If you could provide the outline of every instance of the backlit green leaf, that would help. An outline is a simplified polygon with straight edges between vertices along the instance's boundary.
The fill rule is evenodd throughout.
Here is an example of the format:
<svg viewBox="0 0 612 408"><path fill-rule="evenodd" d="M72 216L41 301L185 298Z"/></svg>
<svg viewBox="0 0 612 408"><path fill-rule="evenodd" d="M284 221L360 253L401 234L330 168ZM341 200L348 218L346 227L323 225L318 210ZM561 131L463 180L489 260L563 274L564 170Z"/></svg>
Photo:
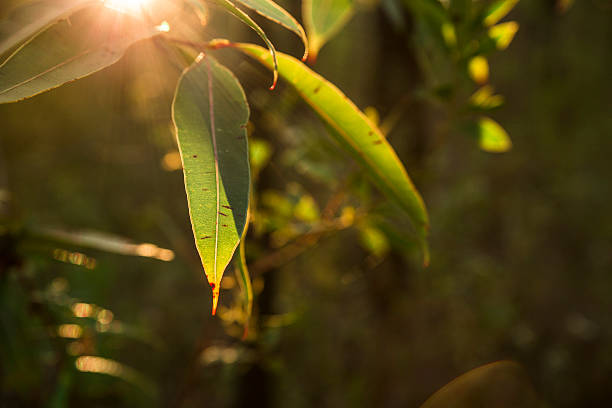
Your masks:
<svg viewBox="0 0 612 408"><path fill-rule="evenodd" d="M196 245L209 283L213 292L213 315L216 310L222 276L238 245L246 225L249 196L250 180L246 126L248 121L249 110L244 93L238 81L231 72L210 57L201 54L193 65L184 71L179 83L173 104L173 115L183 167L190 215Z"/></svg>
<svg viewBox="0 0 612 408"><path fill-rule="evenodd" d="M252 9L263 16L275 22L292 31L299 36L303 43L305 48L305 52L303 58L304 61L308 54L308 41L303 28L293 16L273 1L269 0L237 0L242 4Z"/></svg>
<svg viewBox="0 0 612 408"><path fill-rule="evenodd" d="M131 16L106 8L101 4L88 8L69 21L63 21L54 25L25 43L12 54L0 67L0 103L15 102L60 86L68 82L84 77L115 63L121 58L129 46L138 41L152 36L159 32L155 27Z"/></svg>
<svg viewBox="0 0 612 408"><path fill-rule="evenodd" d="M490 27L488 32L489 36L495 43L497 49L502 50L506 49L512 41L515 35L519 28L519 23L513 21L503 23Z"/></svg>
<svg viewBox="0 0 612 408"><path fill-rule="evenodd" d="M490 6L485 15L484 22L485 26L491 26L495 24L508 14L511 10L515 7L519 0L497 0Z"/></svg>
<svg viewBox="0 0 612 408"><path fill-rule="evenodd" d="M265 33L249 16L235 5L235 4L228 0L212 0L220 6L250 27L261 37L266 44L273 58L274 64L273 77L273 83L270 89L274 89L276 85L278 77L277 62L276 49Z"/></svg>
<svg viewBox="0 0 612 408"><path fill-rule="evenodd" d="M407 213L414 225L418 235L424 243L428 228L428 216L421 196L415 188L399 158L380 130L335 86L311 70L301 62L290 56L279 53L279 75L289 82L332 130L331 135L363 165L378 187L401 206ZM250 55L269 68L272 68L272 60L265 49L251 44L234 44L237 48Z"/></svg>
<svg viewBox="0 0 612 408"><path fill-rule="evenodd" d="M40 0L42 1L29 2L12 10L8 17L0 22L0 55L20 44L32 36L80 9L88 5L94 4L98 0Z"/></svg>
<svg viewBox="0 0 612 408"><path fill-rule="evenodd" d="M478 141L480 148L485 151L493 153L500 153L508 151L512 147L512 143L506 131L495 121L487 117L483 117L477 122Z"/></svg>
<svg viewBox="0 0 612 408"><path fill-rule="evenodd" d="M309 59L314 62L318 54L323 45L339 32L342 28L350 19L354 13L354 0L303 0L303 16L308 35L309 47Z"/></svg>

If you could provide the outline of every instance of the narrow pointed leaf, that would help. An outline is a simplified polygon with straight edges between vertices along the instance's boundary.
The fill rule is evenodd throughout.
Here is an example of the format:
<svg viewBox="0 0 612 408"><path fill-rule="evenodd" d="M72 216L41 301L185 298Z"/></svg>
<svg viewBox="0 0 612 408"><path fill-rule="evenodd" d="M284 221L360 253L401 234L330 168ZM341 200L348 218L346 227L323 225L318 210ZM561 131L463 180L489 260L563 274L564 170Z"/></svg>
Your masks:
<svg viewBox="0 0 612 408"><path fill-rule="evenodd" d="M135 243L128 239L103 232L93 231L69 231L64 229L45 227L33 227L26 230L26 235L35 239L40 239L58 244L92 249L117 254L153 258L164 261L170 261L174 259L174 252L169 249L161 248L154 244L150 243Z"/></svg>
<svg viewBox="0 0 612 408"><path fill-rule="evenodd" d="M274 89L278 80L277 57L276 50L273 44L269 39L266 34L256 22L252 20L250 16L236 6L235 4L228 0L212 0L217 4L233 15L254 30L266 44L272 56L274 62L273 79L273 83L269 89Z"/></svg>
<svg viewBox="0 0 612 408"><path fill-rule="evenodd" d="M308 35L309 47L309 57L310 61L315 61L318 54L323 45L339 32L342 28L350 19L354 13L354 0L303 0L303 16Z"/></svg>
<svg viewBox="0 0 612 408"><path fill-rule="evenodd" d="M0 67L0 103L15 102L38 94L91 74L117 62L129 47L136 42L159 33L154 27L142 21L106 8L100 4L89 8L78 14L69 22L63 21L54 25L25 43L12 54Z"/></svg>
<svg viewBox="0 0 612 408"><path fill-rule="evenodd" d="M485 14L484 23L487 26L491 26L495 24L503 18L515 7L519 0L497 0L489 7Z"/></svg>
<svg viewBox="0 0 612 408"><path fill-rule="evenodd" d="M29 2L12 10L5 20L0 21L0 55L22 43L34 35L62 19L67 17L78 10L88 5L94 4L98 0L40 0L42 1Z"/></svg>
<svg viewBox="0 0 612 408"><path fill-rule="evenodd" d="M271 0L237 0L242 4L247 7L252 9L261 15L279 24L293 32L300 37L304 45L305 49L304 55L302 59L305 60L308 54L308 40L305 31L298 21L288 12L273 1Z"/></svg>
<svg viewBox="0 0 612 408"><path fill-rule="evenodd" d="M193 65L184 71L179 83L173 104L173 115L184 171L185 183L191 220L196 245L209 283L213 291L213 314L215 313L222 276L238 245L246 225L249 196L250 179L246 133L249 111L244 93L238 81L231 72L210 57L201 54Z"/></svg>
<svg viewBox="0 0 612 408"><path fill-rule="evenodd" d="M415 188L399 158L380 130L335 86L294 58L279 52L279 75L289 82L332 130L331 135L361 163L379 188L402 207L407 213L414 225L418 235L424 241L428 227L428 216L422 198ZM251 44L234 44L235 47L258 60L268 68L272 68L272 61L265 49Z"/></svg>

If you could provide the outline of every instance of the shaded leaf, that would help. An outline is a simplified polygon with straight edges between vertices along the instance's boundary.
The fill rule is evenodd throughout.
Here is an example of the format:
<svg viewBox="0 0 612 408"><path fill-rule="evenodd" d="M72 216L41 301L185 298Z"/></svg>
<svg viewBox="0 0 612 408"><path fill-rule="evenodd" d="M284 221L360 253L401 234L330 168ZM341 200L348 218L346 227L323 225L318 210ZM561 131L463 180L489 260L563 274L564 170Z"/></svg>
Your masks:
<svg viewBox="0 0 612 408"><path fill-rule="evenodd" d="M0 55L20 44L32 36L80 9L88 5L94 4L98 0L41 0L27 3L12 10L8 17L0 22Z"/></svg>
<svg viewBox="0 0 612 408"><path fill-rule="evenodd" d="M504 17L515 7L519 0L497 0L489 7L485 14L484 23L487 26L491 26L495 24Z"/></svg>
<svg viewBox="0 0 612 408"><path fill-rule="evenodd" d="M416 228L417 234L424 243L428 228L428 216L421 196L415 188L399 158L380 130L335 86L311 70L297 59L279 52L279 74L290 83L331 129L332 136L363 165L378 187L405 210ZM265 49L251 44L234 44L237 48L250 55L269 68L272 68L272 62L269 55Z"/></svg>
<svg viewBox="0 0 612 408"><path fill-rule="evenodd" d="M354 13L354 0L303 0L303 16L308 35L309 51L309 60L314 62L319 52L323 45L339 32L342 28L350 19Z"/></svg>
<svg viewBox="0 0 612 408"><path fill-rule="evenodd" d="M479 146L482 150L493 153L500 153L505 152L511 149L512 143L506 131L495 121L487 117L482 117L477 124L477 134Z"/></svg>
<svg viewBox="0 0 612 408"><path fill-rule="evenodd" d="M305 48L305 51L302 59L305 60L308 55L308 40L305 32L303 28L295 18L289 13L273 1L269 0L237 0L242 4L252 9L261 15L275 22L292 31L299 36L303 43Z"/></svg>
<svg viewBox="0 0 612 408"><path fill-rule="evenodd" d="M278 79L277 58L276 51L274 46L265 33L258 24L254 21L244 12L235 5L235 4L228 0L212 0L220 6L250 27L263 39L271 54L274 62L273 79L273 83L269 89L274 89Z"/></svg>
<svg viewBox="0 0 612 408"><path fill-rule="evenodd" d="M73 18L71 22L63 21L54 25L25 43L12 54L0 67L0 103L15 102L38 94L91 74L117 62L131 45L138 41L152 36L159 32L155 27L132 17L109 9L100 4L89 8Z"/></svg>
<svg viewBox="0 0 612 408"><path fill-rule="evenodd" d="M499 408L534 408L540 406L537 397L523 368L516 363L509 361L500 361L476 368L458 377L432 395L420 408L466 408L476 407Z"/></svg>
<svg viewBox="0 0 612 408"><path fill-rule="evenodd" d="M246 126L250 114L244 93L238 81L231 72L210 57L200 54L192 66L184 71L179 82L173 104L173 115L183 167L190 215L196 245L209 283L213 292L213 315L216 310L222 276L238 245L246 225L249 196L250 180Z"/></svg>

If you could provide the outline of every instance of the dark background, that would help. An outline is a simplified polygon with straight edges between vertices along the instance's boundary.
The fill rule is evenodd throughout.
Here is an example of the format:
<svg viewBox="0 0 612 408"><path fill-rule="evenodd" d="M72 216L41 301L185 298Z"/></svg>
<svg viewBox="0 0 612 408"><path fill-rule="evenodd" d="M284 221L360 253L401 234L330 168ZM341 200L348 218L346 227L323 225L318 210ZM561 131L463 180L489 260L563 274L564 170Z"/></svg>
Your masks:
<svg viewBox="0 0 612 408"><path fill-rule="evenodd" d="M521 23L511 47L490 57L491 81L507 103L491 115L506 128L514 143L513 150L500 155L481 152L474 141L457 131L441 132L447 116L445 109L415 97L425 80L408 37L413 26L408 11L406 32L395 31L382 11L368 7L357 14L341 34L322 50L315 69L341 88L362 108L373 105L383 118L402 101L407 105L389 136L426 201L431 219L431 266L423 269L414 250L394 248L378 257L364 249L355 227L327 235L293 260L255 275L257 323L250 341L240 342L239 329L224 317L210 317L210 293L193 246L181 172L163 166L165 154L176 150L170 119L170 102L179 71L149 42L134 46L123 60L103 72L20 103L0 106L0 180L7 222L28 230L43 226L104 231L173 249L177 256L172 263L80 249L97 260L95 269L60 262L51 256L55 247L3 237L0 285L0 406L164 406L415 407L450 380L477 366L506 358L521 363L542 400L557 407L607 407L612 393L612 193L610 189L612 142L612 3L604 0L581 0L563 14L553 1L523 0L508 17ZM241 56L223 50L220 55L241 78L252 106L253 137L266 141L275 153L257 180L256 191L308 191L322 209L331 193L330 184L304 175L289 154L301 143L329 145L324 129L286 86L268 93L269 74ZM53 335L56 325L80 321L69 314L68 298L110 309L124 329L119 333L96 333L94 323L84 341L90 354L112 359L136 370L145 379L133 380L76 371L68 340ZM266 233L252 237L250 263L277 250ZM299 43L288 33L266 24L280 49L300 56ZM336 154L334 163L319 168L326 177L341 179L351 165L348 157ZM236 30L232 38L251 38L247 32L230 23L221 28ZM234 293L222 292L221 305L230 308ZM284 3L299 17L299 4Z"/></svg>

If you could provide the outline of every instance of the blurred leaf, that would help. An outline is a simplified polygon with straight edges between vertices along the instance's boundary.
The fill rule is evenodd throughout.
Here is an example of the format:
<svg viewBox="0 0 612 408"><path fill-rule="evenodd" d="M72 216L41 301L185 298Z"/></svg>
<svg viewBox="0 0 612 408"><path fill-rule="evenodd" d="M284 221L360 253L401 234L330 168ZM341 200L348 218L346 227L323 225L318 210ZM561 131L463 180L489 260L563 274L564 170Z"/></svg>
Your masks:
<svg viewBox="0 0 612 408"><path fill-rule="evenodd" d="M439 26L450 21L447 11L440 1L436 0L403 0L405 6L411 9L416 14L420 14L428 20L438 26Z"/></svg>
<svg viewBox="0 0 612 408"><path fill-rule="evenodd" d="M302 195L294 208L294 216L299 220L307 222L313 222L318 220L320 216L318 207L315 201L312 196L308 195Z"/></svg>
<svg viewBox="0 0 612 408"><path fill-rule="evenodd" d="M303 0L303 17L308 32L309 48L309 60L313 62L315 61L319 52L323 45L339 32L342 28L350 19L354 13L354 0Z"/></svg>
<svg viewBox="0 0 612 408"><path fill-rule="evenodd" d="M487 117L482 117L477 124L477 134L479 146L482 150L493 153L500 153L505 152L511 149L512 145L510 138L502 126L495 121Z"/></svg>
<svg viewBox="0 0 612 408"><path fill-rule="evenodd" d="M288 218L292 216L294 206L292 202L284 195L276 191L272 190L266 190L261 194L260 198L261 204L273 210L274 212L274 216L279 217Z"/></svg>
<svg viewBox="0 0 612 408"><path fill-rule="evenodd" d="M491 26L495 24L504 17L515 7L519 0L498 0L493 3L485 13L484 24L487 26Z"/></svg>
<svg viewBox="0 0 612 408"><path fill-rule="evenodd" d="M172 250L161 248L153 244L147 243L136 244L127 239L104 233L95 231L83 231L73 232L56 228L39 227L35 228L28 228L26 234L32 237L47 240L61 244L94 249L106 252L128 255L148 257L170 262L174 257L174 253ZM59 257L54 254L57 260L64 260Z"/></svg>
<svg viewBox="0 0 612 408"><path fill-rule="evenodd" d="M420 408L469 408L476 407L499 408L534 408L540 406L537 397L523 368L516 363L509 361L500 361L476 368L458 377L432 395Z"/></svg>
<svg viewBox="0 0 612 408"><path fill-rule="evenodd" d="M32 36L73 13L78 10L88 5L95 4L97 0L41 0L24 4L12 10L8 17L0 22L0 55L20 44Z"/></svg>
<svg viewBox="0 0 612 408"><path fill-rule="evenodd" d="M236 249L246 226L249 197L250 181L246 127L249 115L249 110L244 93L238 81L231 72L210 57L200 54L192 66L185 70L178 85L173 105L173 115L184 171L186 190L194 236L206 275L213 292L213 315L216 309L222 276ZM262 47L263 52L270 56Z"/></svg>
<svg viewBox="0 0 612 408"><path fill-rule="evenodd" d="M382 133L367 118L339 89L294 58L279 52L279 72L282 77L292 84L304 99L319 115L330 128L335 139L365 167L377 186L405 210L415 226L417 234L424 245L428 227L428 217L422 198L412 183L403 165ZM257 59L268 68L272 68L272 62L265 49L251 44L236 44L237 48Z"/></svg>
<svg viewBox="0 0 612 408"><path fill-rule="evenodd" d="M242 295L242 301L245 315L243 339L247 339L250 320L252 314L253 300L253 293L251 279L246 261L246 255L245 242L247 227L244 232L239 245L239 254L237 276Z"/></svg>
<svg viewBox="0 0 612 408"><path fill-rule="evenodd" d="M147 378L137 371L116 361L96 356L79 356L75 362L75 367L81 372L102 374L116 377L140 387L145 392L152 394L156 393L155 385Z"/></svg>
<svg viewBox="0 0 612 408"><path fill-rule="evenodd" d="M490 27L488 32L489 36L495 43L497 49L502 50L506 49L510 44L519 28L519 23L513 21L503 23Z"/></svg>
<svg viewBox="0 0 612 408"><path fill-rule="evenodd" d="M455 47L457 43L457 38L455 29L452 23L448 22L446 22L441 25L441 33L444 40L447 46L451 48Z"/></svg>
<svg viewBox="0 0 612 408"><path fill-rule="evenodd" d="M378 111L375 107L371 106L367 106L363 111L367 118L371 121L373 125L378 127L380 124L380 115Z"/></svg>
<svg viewBox="0 0 612 408"><path fill-rule="evenodd" d="M268 164L272 154L272 149L271 144L264 140L255 139L251 139L249 146L251 169L254 177L256 177L263 168Z"/></svg>
<svg viewBox="0 0 612 408"><path fill-rule="evenodd" d="M381 230L369 225L367 225L360 228L360 241L363 247L376 257L381 258L385 256L390 250L390 245L388 240L385 234Z"/></svg>
<svg viewBox="0 0 612 408"><path fill-rule="evenodd" d="M501 106L504 102L504 98L500 95L494 95L494 91L493 87L489 85L485 85L477 90L470 98L470 107L481 110L490 110Z"/></svg>
<svg viewBox="0 0 612 408"><path fill-rule="evenodd" d="M304 44L305 50L302 60L306 59L308 55L308 40L303 28L294 17L276 3L270 0L237 0L237 1L254 10L261 15L275 22L292 31L299 36L303 43Z"/></svg>
<svg viewBox="0 0 612 408"><path fill-rule="evenodd" d="M127 15L109 9L101 5L90 8L77 16L69 22L65 21L58 23L27 42L18 49L0 66L0 103L15 102L60 86L68 82L84 77L115 63L121 58L129 46L138 41L155 35L158 31L151 25Z"/></svg>
<svg viewBox="0 0 612 408"><path fill-rule="evenodd" d="M278 78L277 57L275 48L271 41L268 38L265 32L260 28L258 24L254 21L244 12L235 5L235 4L228 0L212 0L217 4L250 27L262 38L269 50L274 60L273 83L270 89L274 89L276 85Z"/></svg>
<svg viewBox="0 0 612 408"><path fill-rule="evenodd" d="M468 72L473 81L478 84L483 84L487 82L489 77L489 67L488 62L486 58L482 56L478 56L471 58L468 64Z"/></svg>

